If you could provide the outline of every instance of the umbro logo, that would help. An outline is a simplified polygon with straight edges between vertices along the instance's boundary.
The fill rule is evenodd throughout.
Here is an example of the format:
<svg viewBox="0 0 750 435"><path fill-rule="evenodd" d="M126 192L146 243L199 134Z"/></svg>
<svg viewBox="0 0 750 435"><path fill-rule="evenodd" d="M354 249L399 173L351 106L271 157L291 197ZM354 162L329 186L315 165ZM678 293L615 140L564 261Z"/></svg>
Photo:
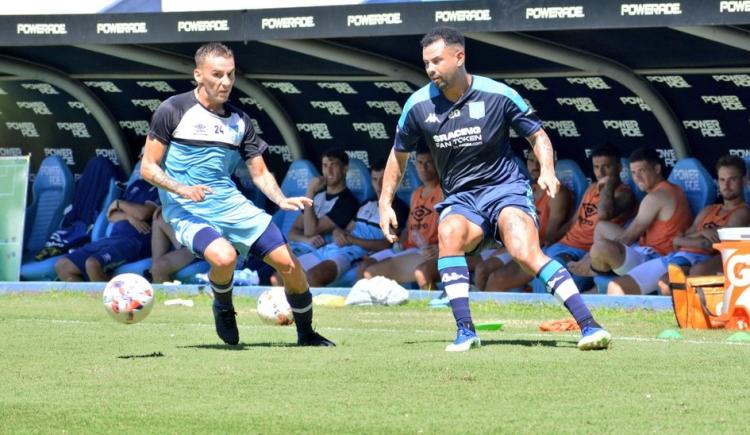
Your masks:
<svg viewBox="0 0 750 435"><path fill-rule="evenodd" d="M424 122L427 123L439 123L439 120L435 113L430 113L427 117Z"/></svg>
<svg viewBox="0 0 750 435"><path fill-rule="evenodd" d="M469 277L455 272L451 272L451 273L441 276L443 283L446 283L459 280L463 280L468 281Z"/></svg>

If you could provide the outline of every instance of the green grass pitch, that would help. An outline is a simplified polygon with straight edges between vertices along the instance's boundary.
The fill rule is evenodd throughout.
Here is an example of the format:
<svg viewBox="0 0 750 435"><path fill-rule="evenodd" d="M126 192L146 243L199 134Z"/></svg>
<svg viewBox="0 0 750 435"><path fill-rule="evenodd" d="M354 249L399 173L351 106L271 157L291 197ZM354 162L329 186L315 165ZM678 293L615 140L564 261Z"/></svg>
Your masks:
<svg viewBox="0 0 750 435"><path fill-rule="evenodd" d="M596 317L615 335L611 350L585 353L574 348L578 333L539 333L540 321L566 317L566 313L557 306L483 303L472 305L476 322L503 321L502 331L482 332L483 348L463 354L448 354L442 349L455 336L450 311L429 309L423 301L396 307L315 308L317 330L338 343L336 348L296 348L294 327L263 326L254 311L254 298L237 298L241 344L233 348L222 345L214 334L209 298L195 295L196 307L166 306L161 295L149 318L137 325L121 325L105 314L99 295L78 293L0 295L0 433L323 433L729 433L747 432L750 344L726 342L729 331L683 331L684 341L655 340L657 333L675 323L670 312L595 310Z"/></svg>

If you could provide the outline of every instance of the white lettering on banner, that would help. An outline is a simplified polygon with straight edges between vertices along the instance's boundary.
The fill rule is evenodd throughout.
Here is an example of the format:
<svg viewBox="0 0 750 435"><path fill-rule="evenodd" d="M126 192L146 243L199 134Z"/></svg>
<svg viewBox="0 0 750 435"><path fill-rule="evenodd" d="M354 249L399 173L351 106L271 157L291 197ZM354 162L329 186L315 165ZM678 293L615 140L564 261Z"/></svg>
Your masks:
<svg viewBox="0 0 750 435"><path fill-rule="evenodd" d="M341 94L359 94L349 83L343 82L317 82L317 85L322 89L332 89Z"/></svg>
<svg viewBox="0 0 750 435"><path fill-rule="evenodd" d="M605 128L619 130L623 137L642 137L643 135L640 129L638 122L635 120L603 120L603 124Z"/></svg>
<svg viewBox="0 0 750 435"><path fill-rule="evenodd" d="M84 105L84 103L77 101L68 101L68 104L70 108L83 110L86 114L91 114L90 110Z"/></svg>
<svg viewBox="0 0 750 435"><path fill-rule="evenodd" d="M746 108L739 99L739 97L734 95L724 95L720 96L703 96L701 97L704 103L711 104L720 104L723 110L728 111L737 111L746 110Z"/></svg>
<svg viewBox="0 0 750 435"><path fill-rule="evenodd" d="M625 105L637 105L641 111L651 111L651 109L644 101L641 97L620 97L620 101Z"/></svg>
<svg viewBox="0 0 750 435"><path fill-rule="evenodd" d="M382 109L386 114L395 115L399 115L402 113L402 109L399 103L396 101L389 100L391 101L367 101L366 103L369 108Z"/></svg>
<svg viewBox="0 0 750 435"><path fill-rule="evenodd" d="M750 255L744 254L735 254L736 250L730 255L726 266L727 274L727 278L734 287L739 288L750 286Z"/></svg>
<svg viewBox="0 0 750 435"><path fill-rule="evenodd" d="M21 156L22 152L21 148L13 147L11 148L0 148L0 156L4 157L8 157Z"/></svg>
<svg viewBox="0 0 750 435"><path fill-rule="evenodd" d="M585 18L584 7L582 6L564 6L560 7L536 7L526 8L525 19L558 19L581 18Z"/></svg>
<svg viewBox="0 0 750 435"><path fill-rule="evenodd" d="M670 148L671 149L656 149L657 152L660 158L664 163L666 167L674 167L677 161L677 158L675 150Z"/></svg>
<svg viewBox="0 0 750 435"><path fill-rule="evenodd" d="M58 156L63 159L68 166L75 166L75 161L73 155L72 149L68 148L44 148L44 153L45 157L52 156Z"/></svg>
<svg viewBox="0 0 750 435"><path fill-rule="evenodd" d="M750 12L750 0L737 0L733 1L720 1L719 6L719 13L741 13Z"/></svg>
<svg viewBox="0 0 750 435"><path fill-rule="evenodd" d="M585 97L580 97L578 98L558 98L556 99L559 105L564 106L574 106L578 112L599 112L599 110L594 104L591 98Z"/></svg>
<svg viewBox="0 0 750 435"><path fill-rule="evenodd" d="M672 3L641 3L621 4L621 16L647 16L670 15L682 15L681 3L677 2Z"/></svg>
<svg viewBox="0 0 750 435"><path fill-rule="evenodd" d="M368 151L360 150L356 150L354 151L346 151L346 153L350 159L357 159L362 161L368 168L370 165L369 160L369 156L367 152Z"/></svg>
<svg viewBox="0 0 750 435"><path fill-rule="evenodd" d="M706 120L683 120L683 126L687 129L693 129L700 130L703 137L723 137L725 136L721 128L719 121L714 119L710 119Z"/></svg>
<svg viewBox="0 0 750 435"><path fill-rule="evenodd" d="M684 189L688 192L694 192L700 190L700 172L696 169L673 169L669 177L681 181Z"/></svg>
<svg viewBox="0 0 750 435"><path fill-rule="evenodd" d="M81 122L56 122L57 126L59 130L64 131L70 131L74 137L81 138L89 138L91 137L86 127L85 123Z"/></svg>
<svg viewBox="0 0 750 435"><path fill-rule="evenodd" d="M352 123L354 131L359 132L368 132L371 139L389 139L384 123Z"/></svg>
<svg viewBox="0 0 750 435"><path fill-rule="evenodd" d="M115 152L113 149L103 149L97 148L95 151L95 155L98 157L103 157L108 159L114 164L118 166L120 165L119 161Z"/></svg>
<svg viewBox="0 0 750 435"><path fill-rule="evenodd" d="M49 109L44 102L40 101L35 101L31 102L25 101L19 101L15 104L17 104L19 108L26 109L31 109L35 114L40 115L51 115L53 114Z"/></svg>
<svg viewBox="0 0 750 435"><path fill-rule="evenodd" d="M669 75L667 76L646 76L647 80L657 83L662 83L666 85L671 88L689 88L693 87L681 76L677 75Z"/></svg>
<svg viewBox="0 0 750 435"><path fill-rule="evenodd" d="M298 123L296 125L298 130L302 132L306 132L311 133L314 139L323 139L327 140L333 138L328 128L327 124L323 123Z"/></svg>
<svg viewBox="0 0 750 435"><path fill-rule="evenodd" d="M178 21L177 26L178 32L222 32L231 30L230 29L227 19L222 20L208 20L186 21Z"/></svg>
<svg viewBox="0 0 750 435"><path fill-rule="evenodd" d="M293 162L291 152L288 146L284 145L269 145L268 149L270 154L282 155L282 161L287 162Z"/></svg>
<svg viewBox="0 0 750 435"><path fill-rule="evenodd" d="M53 87L49 84L43 83L22 83L21 86L25 89L31 90L35 90L45 95L56 95L60 93Z"/></svg>
<svg viewBox="0 0 750 435"><path fill-rule="evenodd" d="M460 147L469 147L482 145L483 141L481 127L475 126L471 127L460 128L447 133L433 135L433 140L437 148Z"/></svg>
<svg viewBox="0 0 750 435"><path fill-rule="evenodd" d="M253 98L249 97L240 97L239 99L242 104L250 106L255 106L259 111L263 111L264 110L262 106Z"/></svg>
<svg viewBox="0 0 750 435"><path fill-rule="evenodd" d="M571 77L565 79L572 84L581 84L586 86L591 89L597 90L612 89L601 77Z"/></svg>
<svg viewBox="0 0 750 435"><path fill-rule="evenodd" d="M307 28L313 28L316 26L315 21L313 16L295 16L291 17L277 17L261 18L261 29L267 29L271 30L278 29Z"/></svg>
<svg viewBox="0 0 750 435"><path fill-rule="evenodd" d="M123 91L117 87L113 82L109 81L85 81L84 84L89 87L94 88L98 88L107 93L120 93Z"/></svg>
<svg viewBox="0 0 750 435"><path fill-rule="evenodd" d="M262 85L267 88L277 89L281 92L285 94L299 94L303 93L292 83L288 82L262 82Z"/></svg>
<svg viewBox="0 0 750 435"><path fill-rule="evenodd" d="M96 28L96 34L143 34L148 33L147 25L146 22L106 22L104 23L97 23Z"/></svg>
<svg viewBox="0 0 750 435"><path fill-rule="evenodd" d="M462 22L485 21L491 21L492 19L489 9L475 9L473 10L445 10L435 11L435 22Z"/></svg>
<svg viewBox="0 0 750 435"><path fill-rule="evenodd" d="M547 90L540 80L531 78L533 79L503 79L509 85L518 86L522 86L527 90L540 91Z"/></svg>
<svg viewBox="0 0 750 435"><path fill-rule="evenodd" d="M561 137L580 137L580 133L578 131L575 123L571 120L546 120L542 122L545 129L556 130L558 135Z"/></svg>
<svg viewBox="0 0 750 435"><path fill-rule="evenodd" d="M397 93L404 94L408 94L413 92L413 90L408 83L404 82L373 82L374 86L378 88L386 89L390 89Z"/></svg>
<svg viewBox="0 0 750 435"><path fill-rule="evenodd" d="M149 122L144 120L128 120L124 121L119 121L120 127L124 129L129 129L134 131L136 135L141 136L147 136L149 129Z"/></svg>
<svg viewBox="0 0 750 435"><path fill-rule="evenodd" d="M713 79L718 82L729 82L733 83L737 87L750 87L750 75L746 74L736 74L732 75L712 75ZM750 3L750 0L747 1Z"/></svg>
<svg viewBox="0 0 750 435"><path fill-rule="evenodd" d="M153 112L158 108L161 103L160 99L132 99L131 101L134 107L144 107L148 109Z"/></svg>
<svg viewBox="0 0 750 435"><path fill-rule="evenodd" d="M175 89L170 86L166 81L137 81L136 84L140 87L147 88L151 88L159 92L166 93L170 93L175 92Z"/></svg>
<svg viewBox="0 0 750 435"><path fill-rule="evenodd" d="M347 27L375 26L384 25L402 24L402 21L400 12L393 13L370 14L360 15L347 15Z"/></svg>
<svg viewBox="0 0 750 435"><path fill-rule="evenodd" d="M730 149L728 153L733 156L737 156L744 159L750 157L750 149ZM750 183L750 181L747 182Z"/></svg>
<svg viewBox="0 0 750 435"><path fill-rule="evenodd" d="M18 35L63 35L68 34L65 23L18 23L16 27L16 31Z"/></svg>
<svg viewBox="0 0 750 435"><path fill-rule="evenodd" d="M264 134L263 130L261 129L260 125L256 119L252 118L251 119L251 123L256 134Z"/></svg>
<svg viewBox="0 0 750 435"><path fill-rule="evenodd" d="M342 116L349 115L349 113L340 101L310 101L311 107L318 109L324 109L328 111L331 115Z"/></svg>
<svg viewBox="0 0 750 435"><path fill-rule="evenodd" d="M6 127L10 130L15 130L20 131L23 137L39 137L39 134L35 127L35 125L31 122L6 122Z"/></svg>

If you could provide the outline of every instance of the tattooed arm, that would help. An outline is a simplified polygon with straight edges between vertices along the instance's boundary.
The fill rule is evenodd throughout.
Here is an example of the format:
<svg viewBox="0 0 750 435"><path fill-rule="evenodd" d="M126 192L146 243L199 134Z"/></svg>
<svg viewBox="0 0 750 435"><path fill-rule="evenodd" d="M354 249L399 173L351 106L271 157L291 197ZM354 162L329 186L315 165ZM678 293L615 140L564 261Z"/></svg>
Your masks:
<svg viewBox="0 0 750 435"><path fill-rule="evenodd" d="M298 210L302 210L306 207L312 206L312 199L305 197L297 197L287 198L282 192L273 175L268 169L261 155L257 155L248 159L246 163L253 182L269 199L278 205L281 209L289 211Z"/></svg>
<svg viewBox="0 0 750 435"><path fill-rule="evenodd" d="M553 199L559 190L559 181L555 175L554 158L554 151L550 140L544 129L540 129L526 138L530 145L541 166L540 176L536 183Z"/></svg>
<svg viewBox="0 0 750 435"><path fill-rule="evenodd" d="M141 168L140 173L144 180L159 188L179 195L184 198L197 202L202 201L207 193L213 193L210 187L204 185L188 186L182 184L169 177L160 166L161 161L166 151L167 146L151 136L148 136L146 141L145 148L141 163Z"/></svg>

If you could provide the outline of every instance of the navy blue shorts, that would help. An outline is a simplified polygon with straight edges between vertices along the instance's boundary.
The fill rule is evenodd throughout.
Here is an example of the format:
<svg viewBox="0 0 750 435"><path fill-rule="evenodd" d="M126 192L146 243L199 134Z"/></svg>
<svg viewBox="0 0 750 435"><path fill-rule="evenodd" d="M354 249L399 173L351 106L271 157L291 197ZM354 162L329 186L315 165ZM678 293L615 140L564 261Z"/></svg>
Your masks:
<svg viewBox="0 0 750 435"><path fill-rule="evenodd" d="M497 223L500 212L506 207L514 207L520 209L530 216L538 228L539 222L530 185L526 180L519 180L514 182L487 187L477 188L457 193L446 198L434 207L440 216L441 221L451 214L457 214L463 216L473 223L481 227L484 233L484 240L470 254L475 253L498 244L503 244L498 230Z"/></svg>
<svg viewBox="0 0 750 435"><path fill-rule="evenodd" d="M262 259L278 247L286 244L287 240L276 225L272 221L250 248L249 253L257 258Z"/></svg>
<svg viewBox="0 0 750 435"><path fill-rule="evenodd" d="M96 258L105 272L109 272L123 264L133 262L149 256L150 247L148 237L129 237L109 237L101 239L83 246L66 255L76 266L82 274L85 279L89 279L85 266L86 260L90 257Z"/></svg>

